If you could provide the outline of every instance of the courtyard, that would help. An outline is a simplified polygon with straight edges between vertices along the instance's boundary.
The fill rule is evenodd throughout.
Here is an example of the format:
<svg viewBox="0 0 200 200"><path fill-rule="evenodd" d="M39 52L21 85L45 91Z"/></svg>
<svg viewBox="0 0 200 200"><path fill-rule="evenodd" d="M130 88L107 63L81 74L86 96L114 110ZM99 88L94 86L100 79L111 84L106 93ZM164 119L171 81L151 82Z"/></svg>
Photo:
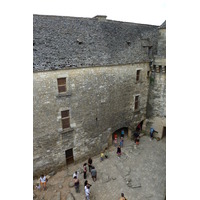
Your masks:
<svg viewBox="0 0 200 200"><path fill-rule="evenodd" d="M166 138L161 139L160 141L154 140L150 141L148 136L141 137L139 146L136 148L134 142L126 137L124 140L124 145L122 148L122 154L120 158L116 155L116 147L112 146L108 148L109 154L109 158L102 161L100 161L100 155L92 157L94 165L97 171L97 181L94 183L88 170L87 175L87 179L91 185L91 200L105 200L109 199L114 200L118 200L122 192L123 192L128 200L164 200L166 195ZM40 191L35 189L35 185L38 180L34 180L34 189L33 191L35 200L73 200L71 199L81 200L85 199L84 189L83 168L83 163L87 162L87 159L85 161L70 165L61 171L53 175L51 175L47 184L47 191ZM72 185L73 181L73 174L75 171L79 171L80 189L80 193L76 193L75 189Z"/></svg>

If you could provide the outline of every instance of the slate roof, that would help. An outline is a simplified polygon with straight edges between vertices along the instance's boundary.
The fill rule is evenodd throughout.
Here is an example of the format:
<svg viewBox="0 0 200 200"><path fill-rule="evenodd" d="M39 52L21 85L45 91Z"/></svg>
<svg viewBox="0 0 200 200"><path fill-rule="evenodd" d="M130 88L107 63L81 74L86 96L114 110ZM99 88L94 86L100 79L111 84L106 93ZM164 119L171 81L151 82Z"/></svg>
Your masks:
<svg viewBox="0 0 200 200"><path fill-rule="evenodd" d="M153 53L156 54L158 31L158 26L142 24L123 22L109 20L101 21L95 18L81 18L57 16L37 15L33 15L33 68L34 72L41 71L63 69L83 67L94 66L119 65L142 62L148 62L149 60L145 46L152 45Z"/></svg>

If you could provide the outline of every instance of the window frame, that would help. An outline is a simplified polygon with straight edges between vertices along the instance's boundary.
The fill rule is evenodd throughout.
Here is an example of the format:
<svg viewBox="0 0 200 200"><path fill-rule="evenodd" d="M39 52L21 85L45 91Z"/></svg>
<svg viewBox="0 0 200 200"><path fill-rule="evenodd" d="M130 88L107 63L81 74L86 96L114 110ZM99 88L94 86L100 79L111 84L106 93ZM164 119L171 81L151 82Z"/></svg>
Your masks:
<svg viewBox="0 0 200 200"><path fill-rule="evenodd" d="M141 80L141 69L137 69L136 72L136 82L142 81ZM139 72L139 73L138 74L138 72Z"/></svg>
<svg viewBox="0 0 200 200"><path fill-rule="evenodd" d="M70 114L69 110L62 110L61 113L61 119L62 129L64 130L70 128ZM68 125L66 128L65 125L68 124ZM65 113L66 112L68 113Z"/></svg>
<svg viewBox="0 0 200 200"><path fill-rule="evenodd" d="M139 100L140 96L141 95L135 95L134 104L134 110L139 110L139 102L140 98ZM136 107L136 105L137 105L137 106Z"/></svg>
<svg viewBox="0 0 200 200"><path fill-rule="evenodd" d="M60 78L57 78L57 85L58 85L58 94L62 94L67 92L67 87L66 87L66 77L60 77ZM64 83L59 84L59 81L64 80ZM64 87L64 91L60 91L60 88ZM61 90L62 90L62 89Z"/></svg>

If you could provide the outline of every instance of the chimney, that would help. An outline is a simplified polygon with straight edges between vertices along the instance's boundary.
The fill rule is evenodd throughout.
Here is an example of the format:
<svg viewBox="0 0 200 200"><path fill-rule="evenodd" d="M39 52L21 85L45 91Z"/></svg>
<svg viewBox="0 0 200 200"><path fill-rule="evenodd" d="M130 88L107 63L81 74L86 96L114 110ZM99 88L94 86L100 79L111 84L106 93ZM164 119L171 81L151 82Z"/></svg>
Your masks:
<svg viewBox="0 0 200 200"><path fill-rule="evenodd" d="M107 16L105 15L98 15L92 18L98 19L98 21L106 21Z"/></svg>

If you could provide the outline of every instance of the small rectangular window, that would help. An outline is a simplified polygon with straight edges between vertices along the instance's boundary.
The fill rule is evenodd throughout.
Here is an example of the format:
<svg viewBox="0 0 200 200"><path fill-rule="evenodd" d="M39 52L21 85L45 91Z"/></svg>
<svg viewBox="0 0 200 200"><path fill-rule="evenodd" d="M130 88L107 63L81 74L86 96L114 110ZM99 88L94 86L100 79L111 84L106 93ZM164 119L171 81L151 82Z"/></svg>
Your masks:
<svg viewBox="0 0 200 200"><path fill-rule="evenodd" d="M136 111L139 107L139 95L137 96L135 96L135 109Z"/></svg>
<svg viewBox="0 0 200 200"><path fill-rule="evenodd" d="M147 71L147 76L149 79L150 73L150 71Z"/></svg>
<svg viewBox="0 0 200 200"><path fill-rule="evenodd" d="M61 93L66 92L66 78L59 78L57 79L58 87L58 92Z"/></svg>
<svg viewBox="0 0 200 200"><path fill-rule="evenodd" d="M142 70L137 70L136 73L136 81L139 81L140 79L140 71Z"/></svg>
<svg viewBox="0 0 200 200"><path fill-rule="evenodd" d="M70 127L70 123L69 110L64 110L66 111L61 111L62 124L62 128L65 129Z"/></svg>

